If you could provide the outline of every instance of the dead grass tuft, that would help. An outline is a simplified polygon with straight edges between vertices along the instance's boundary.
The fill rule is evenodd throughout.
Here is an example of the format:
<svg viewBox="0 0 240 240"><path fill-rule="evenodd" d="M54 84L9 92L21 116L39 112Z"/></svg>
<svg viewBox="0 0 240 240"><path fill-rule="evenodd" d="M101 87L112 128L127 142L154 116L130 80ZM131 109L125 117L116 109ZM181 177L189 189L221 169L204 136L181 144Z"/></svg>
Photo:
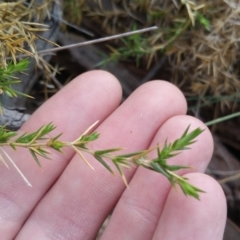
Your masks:
<svg viewBox="0 0 240 240"><path fill-rule="evenodd" d="M34 0L32 0L28 5L24 0L15 1L9 2L0 1L0 68L4 68L7 66L9 57L15 64L17 61L16 56L20 54L24 54L35 58L37 64L43 68L49 68L43 59L38 55L37 50L35 44L35 39L41 38L38 34L41 32L48 30L48 26L40 23L44 19L50 15L49 11L51 8L52 0L46 0L41 4L37 5ZM46 39L42 39L46 41Z"/></svg>
<svg viewBox="0 0 240 240"><path fill-rule="evenodd" d="M240 13L240 3L236 0L212 0L208 1L204 0L196 1L184 0L154 0L150 1L146 0L138 0L126 1L114 0L106 5L106 1L99 0L97 1L82 1L81 10L83 18L87 21L91 20L102 26L102 31L108 34L113 34L132 30L136 26L140 28L152 25L157 25L159 30L142 36L147 39L146 52L144 58L146 62L144 65L149 67L154 60L158 61L163 55L167 55L171 67L172 81L180 86L184 85L193 94L201 96L208 94L219 97L226 95L230 95L240 90L239 53L240 29L239 15ZM119 41L120 49L122 46ZM115 53L118 49L114 49Z"/></svg>

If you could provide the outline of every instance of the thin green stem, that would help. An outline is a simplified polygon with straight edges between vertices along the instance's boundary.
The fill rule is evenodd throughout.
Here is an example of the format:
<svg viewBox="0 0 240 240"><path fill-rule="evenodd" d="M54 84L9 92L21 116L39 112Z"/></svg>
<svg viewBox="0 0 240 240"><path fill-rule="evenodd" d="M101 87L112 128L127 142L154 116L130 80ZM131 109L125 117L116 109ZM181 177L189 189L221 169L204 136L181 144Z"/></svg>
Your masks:
<svg viewBox="0 0 240 240"><path fill-rule="evenodd" d="M235 113L222 117L219 118L205 123L206 126L210 126L224 121L240 116L240 112L236 112L238 113Z"/></svg>

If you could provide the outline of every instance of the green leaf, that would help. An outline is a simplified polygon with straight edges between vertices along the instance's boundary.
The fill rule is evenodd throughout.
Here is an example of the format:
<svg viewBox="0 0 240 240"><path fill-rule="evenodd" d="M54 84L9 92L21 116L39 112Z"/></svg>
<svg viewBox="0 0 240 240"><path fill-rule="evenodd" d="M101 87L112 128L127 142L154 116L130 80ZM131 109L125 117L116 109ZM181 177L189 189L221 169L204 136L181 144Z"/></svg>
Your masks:
<svg viewBox="0 0 240 240"><path fill-rule="evenodd" d="M198 12L197 11L196 17L197 21L206 28L206 30L210 31L211 29L211 27L210 20L209 20L203 15Z"/></svg>
<svg viewBox="0 0 240 240"><path fill-rule="evenodd" d="M119 167L119 163L114 160L113 161L113 162L117 169L124 182L127 187L128 185L128 184L123 172L120 166Z"/></svg>
<svg viewBox="0 0 240 240"><path fill-rule="evenodd" d="M86 145L91 141L93 141L99 138L99 133L95 132L92 133L87 135L84 135L79 138L79 139L74 142L74 146L79 147L77 148L87 149Z"/></svg>
<svg viewBox="0 0 240 240"><path fill-rule="evenodd" d="M158 172L165 176L165 177L169 179L170 177L170 176L158 163L154 162L150 162L150 165L154 171Z"/></svg>
<svg viewBox="0 0 240 240"><path fill-rule="evenodd" d="M52 141L55 141L60 138L61 135L62 137L62 133L60 133L60 134L53 138Z"/></svg>
<svg viewBox="0 0 240 240"><path fill-rule="evenodd" d="M59 152L62 152L62 148L64 147L64 143L60 141L55 140L53 141L49 144L49 148L50 147Z"/></svg>
<svg viewBox="0 0 240 240"><path fill-rule="evenodd" d="M17 97L17 94L14 92L15 91L10 88L6 87L2 87L3 92L8 96L11 98L16 97Z"/></svg>
<svg viewBox="0 0 240 240"><path fill-rule="evenodd" d="M118 164L119 164L124 167L129 168L130 164L129 160L127 158L123 157L115 156L112 161Z"/></svg>
<svg viewBox="0 0 240 240"><path fill-rule="evenodd" d="M193 141L196 137L200 135L204 130L203 130L199 128L198 128L194 130L189 133L186 131L190 128L188 127L180 139L178 139L178 141L175 147L176 150L181 150L185 148L185 147L194 143L196 141Z"/></svg>
<svg viewBox="0 0 240 240"><path fill-rule="evenodd" d="M204 191L196 187L185 181L180 181L179 179L178 183L180 186L183 192L186 196L191 196L199 200L199 193L205 193Z"/></svg>
<svg viewBox="0 0 240 240"><path fill-rule="evenodd" d="M20 83L21 81L14 76L15 73L22 72L26 70L29 63L30 62L26 59L25 59L15 64L12 62L8 63L7 67L5 68L0 68L0 89L7 95L12 98L13 97L17 97L17 95L29 96L23 93L19 92L12 88L12 85Z"/></svg>
<svg viewBox="0 0 240 240"><path fill-rule="evenodd" d="M13 149L14 150L16 151L16 146L15 148L14 143L10 143L10 145Z"/></svg>
<svg viewBox="0 0 240 240"><path fill-rule="evenodd" d="M5 126L1 126L0 129L0 143L4 143L8 142L11 138L17 135L17 132L15 131L11 131L7 130Z"/></svg>
<svg viewBox="0 0 240 240"><path fill-rule="evenodd" d="M29 149L29 150L35 161L40 168L42 168L41 164L35 152L36 151L34 151L31 149Z"/></svg>
<svg viewBox="0 0 240 240"><path fill-rule="evenodd" d="M49 152L39 147L40 148L31 148L32 152L33 151L38 155L42 157L50 160L51 159L47 156L49 153Z"/></svg>
<svg viewBox="0 0 240 240"><path fill-rule="evenodd" d="M92 133L88 135L84 135L80 138L80 142L88 142L93 141L99 138L99 133L95 132Z"/></svg>
<svg viewBox="0 0 240 240"><path fill-rule="evenodd" d="M182 169L189 169L190 167L189 166L175 165L166 165L165 168L171 171L176 171Z"/></svg>
<svg viewBox="0 0 240 240"><path fill-rule="evenodd" d="M28 134L26 133L24 133L18 137L15 141L17 143L28 143L32 141L32 138L33 140L36 135L37 135L38 131Z"/></svg>
<svg viewBox="0 0 240 240"><path fill-rule="evenodd" d="M99 156L94 154L94 156L107 170L113 174L114 174L113 170L111 169L109 165L107 165L107 163Z"/></svg>
<svg viewBox="0 0 240 240"><path fill-rule="evenodd" d="M98 156L107 154L113 152L119 151L123 149L119 148L110 148L112 149L100 150L96 151L95 150L94 155Z"/></svg>
<svg viewBox="0 0 240 240"><path fill-rule="evenodd" d="M42 137L48 134L53 131L56 127L56 125L55 127L51 121L50 123L47 123L49 124L43 126L39 128L37 132L39 133L37 139L42 139Z"/></svg>
<svg viewBox="0 0 240 240"><path fill-rule="evenodd" d="M126 154L119 155L116 157L124 158L128 158L140 155L144 152L142 151L137 151L139 152L135 152Z"/></svg>
<svg viewBox="0 0 240 240"><path fill-rule="evenodd" d="M36 131L32 133L28 134L29 133L25 133L19 136L15 141L15 142L20 143L28 143L34 140L34 139L37 140L43 139L43 135L44 137L47 133L48 134L56 128L52 123L50 123L41 127Z"/></svg>
<svg viewBox="0 0 240 240"><path fill-rule="evenodd" d="M186 137L187 134L189 130L190 126L189 124L188 126L184 132L181 137L182 138Z"/></svg>

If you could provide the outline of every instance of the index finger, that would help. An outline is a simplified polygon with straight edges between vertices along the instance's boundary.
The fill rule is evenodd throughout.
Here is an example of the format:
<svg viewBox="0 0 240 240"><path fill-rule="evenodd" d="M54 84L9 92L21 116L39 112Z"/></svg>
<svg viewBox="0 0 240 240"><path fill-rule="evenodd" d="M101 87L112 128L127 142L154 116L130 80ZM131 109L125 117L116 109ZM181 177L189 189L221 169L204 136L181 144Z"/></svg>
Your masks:
<svg viewBox="0 0 240 240"><path fill-rule="evenodd" d="M103 71L93 71L83 74L74 80L54 96L35 112L31 118L25 123L21 130L29 132L34 131L41 126L52 121L58 127L52 134L55 136L64 131L62 138L69 141L76 138L93 123L98 120L102 121L118 106L121 100L121 87L115 77L108 73ZM15 236L30 213L37 203L56 180L62 172L74 154L72 150L66 149L63 155L52 151L51 158L55 161L49 161L45 159L41 161L43 168L42 173L32 157L26 149L18 149L16 153L10 149L5 149L33 186L33 188L29 188L14 169L7 170L2 164L0 168L1 183L0 188L0 234L2 239L11 239Z"/></svg>

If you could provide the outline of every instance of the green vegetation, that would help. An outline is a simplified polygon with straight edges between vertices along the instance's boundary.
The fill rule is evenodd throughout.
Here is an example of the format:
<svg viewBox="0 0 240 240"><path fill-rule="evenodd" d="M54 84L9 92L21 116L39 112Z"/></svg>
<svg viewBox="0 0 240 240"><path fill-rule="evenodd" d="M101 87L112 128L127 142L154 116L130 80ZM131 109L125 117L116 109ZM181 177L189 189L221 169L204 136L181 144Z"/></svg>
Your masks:
<svg viewBox="0 0 240 240"><path fill-rule="evenodd" d="M168 165L167 160L177 155L182 151L187 149L188 146L194 143L196 138L202 133L202 130L198 128L188 133L189 128L188 127L181 137L172 143L166 143L162 149L158 146L150 150L145 150L133 153L123 154L114 154L117 152L121 151L121 148L116 148L96 150L90 149L88 146L89 142L95 141L100 135L96 132L90 133L91 129L96 125L96 123L86 130L82 135L72 142L65 142L60 140L61 134L60 134L50 139L47 135L56 128L52 123L50 123L41 127L37 130L31 133L18 134L14 131L9 131L3 127L0 128L0 147L3 152L11 163L14 161L3 151L2 146L9 146L16 150L19 148L27 148L40 168L41 165L39 157L50 159L50 154L49 149L53 149L62 153L63 147L70 147L76 152L89 167L93 168L81 152L85 152L90 155L91 155L111 173L115 172L108 163L109 160L114 164L121 177L126 185L128 184L123 173L123 168L129 168L133 165L141 166L148 169L158 172L166 177L174 187L177 183L181 187L185 195L191 196L199 200L199 193L204 192L201 190L188 183L187 179L176 174L174 172L181 169L188 168L188 166ZM151 159L148 158L148 154L153 151L157 151L157 158ZM2 156L0 160L8 167L7 163ZM24 178L28 185L31 185L25 177ZM20 172L23 177L24 175Z"/></svg>

